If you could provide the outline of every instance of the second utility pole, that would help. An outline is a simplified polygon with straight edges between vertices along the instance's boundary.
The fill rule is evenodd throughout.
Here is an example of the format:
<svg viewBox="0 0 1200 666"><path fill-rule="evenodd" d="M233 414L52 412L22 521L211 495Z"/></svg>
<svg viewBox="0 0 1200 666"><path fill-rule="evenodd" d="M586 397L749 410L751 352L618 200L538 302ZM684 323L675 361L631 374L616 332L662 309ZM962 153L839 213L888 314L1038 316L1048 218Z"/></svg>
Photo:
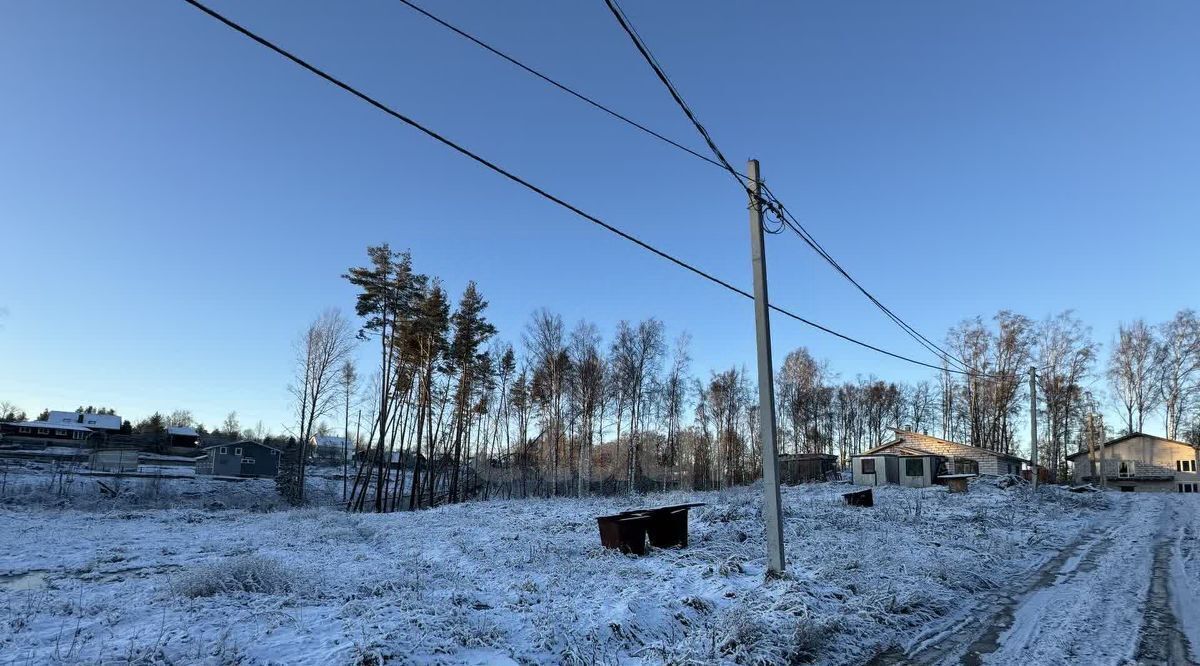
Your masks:
<svg viewBox="0 0 1200 666"><path fill-rule="evenodd" d="M1037 405L1036 366L1031 366L1029 370L1029 379L1031 423L1031 452L1032 472L1031 477L1033 490L1037 491L1039 482Z"/></svg>
<svg viewBox="0 0 1200 666"><path fill-rule="evenodd" d="M756 325L760 431L764 486L763 513L766 535L768 572L775 574L783 573L785 565L778 465L772 359L763 221L758 160L749 160L748 165L750 200L750 227Z"/></svg>

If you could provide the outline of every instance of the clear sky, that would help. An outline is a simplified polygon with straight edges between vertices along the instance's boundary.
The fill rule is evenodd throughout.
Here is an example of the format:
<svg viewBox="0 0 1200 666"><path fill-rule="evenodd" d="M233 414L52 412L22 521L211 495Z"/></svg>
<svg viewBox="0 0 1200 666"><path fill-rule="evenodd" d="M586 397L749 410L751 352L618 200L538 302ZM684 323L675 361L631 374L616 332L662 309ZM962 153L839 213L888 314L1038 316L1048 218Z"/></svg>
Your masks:
<svg viewBox="0 0 1200 666"><path fill-rule="evenodd" d="M503 337L516 342L531 311L545 305L572 322L586 316L608 333L618 319L661 318L671 334L692 333L695 371L754 362L751 304L700 280L528 193L250 42L180 1L105 2L14 0L0 4L0 307L0 396L30 410L107 404L130 418L187 407L211 427L233 409L247 426L260 419L277 431L287 419L293 340L308 321L329 305L352 311L354 291L338 276L381 240L412 251L419 270L443 277L452 295L475 278ZM935 340L961 318L1009 307L1035 318L1073 307L1107 347L1119 320L1163 320L1195 302L1200 231L1200 4L1184 0L1153 2L658 2L626 0L624 8L731 161L760 158L765 179L833 255L895 311ZM751 285L745 201L727 174L607 118L389 0L352 3L212 0L214 7L419 120L595 214L739 285ZM427 8L617 109L698 149L702 145L599 0L584 2L426 2ZM911 355L923 353L791 235L767 241L773 301L842 331ZM928 374L776 317L775 357L804 344L844 377L865 374L912 381Z"/></svg>

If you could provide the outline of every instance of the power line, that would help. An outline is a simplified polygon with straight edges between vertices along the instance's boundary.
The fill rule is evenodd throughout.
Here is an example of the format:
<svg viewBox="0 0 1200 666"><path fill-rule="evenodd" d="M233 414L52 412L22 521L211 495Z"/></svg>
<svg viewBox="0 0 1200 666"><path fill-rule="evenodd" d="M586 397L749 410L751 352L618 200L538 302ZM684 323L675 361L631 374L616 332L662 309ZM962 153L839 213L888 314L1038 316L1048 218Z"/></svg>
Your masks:
<svg viewBox="0 0 1200 666"><path fill-rule="evenodd" d="M636 47L685 114L702 137L723 168L734 176L737 181L744 187L743 177L727 160L707 131L696 117L670 80L665 71L658 63L635 29L614 0L605 0L607 6Z"/></svg>
<svg viewBox="0 0 1200 666"><path fill-rule="evenodd" d="M531 67L421 7L410 0L398 1L445 28L540 79L621 121L645 133L712 165L735 174L740 183L747 177L727 163L723 163L702 154L626 116ZM790 227L816 252L846 278L887 316L927 350L940 359L966 369L966 365L956 357L927 338L880 302L848 274L784 206L782 201L762 183L769 196L768 207L780 220L780 228L766 230L773 234L781 232L784 226ZM656 71L673 92L679 102L684 102L666 74L645 44L635 27L615 3L609 7L632 35L648 57L657 67ZM700 125L701 133L707 137L707 131ZM709 145L715 150L715 141ZM694 114L688 114L694 119Z"/></svg>
<svg viewBox="0 0 1200 666"><path fill-rule="evenodd" d="M618 112L594 99L556 80L492 46L408 0L398 0L398 1L443 27L551 85L569 94L603 112L645 133L693 156L720 168L724 168L719 162L676 141Z"/></svg>
<svg viewBox="0 0 1200 666"><path fill-rule="evenodd" d="M812 249L828 263L886 315L911 337L935 355L947 361L952 361L964 369L968 368L963 361L920 333L881 302L844 269L836 259L832 257L768 187L764 183L763 188L777 208L776 212L782 224L789 228L795 233Z"/></svg>
<svg viewBox="0 0 1200 666"><path fill-rule="evenodd" d="M725 157L709 133L683 98L636 29L615 0L604 1L617 21L647 63L712 151L724 169L729 172L744 186L742 178ZM966 370L966 364L927 339L885 306L859 283L827 252L816 241L786 209L778 199L767 189L768 196L778 205L774 211L783 223L795 232L816 252L847 279L889 318L911 337L941 360L955 363Z"/></svg>
<svg viewBox="0 0 1200 666"><path fill-rule="evenodd" d="M244 27L196 0L182 0L212 18L315 75L428 136L489 169L589 221L690 272L753 301L752 294L687 262L659 249L571 204L447 138L346 83ZM816 329L872 351L917 365L941 371L946 369L877 347L814 322L778 306L770 305L771 309ZM971 373L951 369L957 374L970 375Z"/></svg>

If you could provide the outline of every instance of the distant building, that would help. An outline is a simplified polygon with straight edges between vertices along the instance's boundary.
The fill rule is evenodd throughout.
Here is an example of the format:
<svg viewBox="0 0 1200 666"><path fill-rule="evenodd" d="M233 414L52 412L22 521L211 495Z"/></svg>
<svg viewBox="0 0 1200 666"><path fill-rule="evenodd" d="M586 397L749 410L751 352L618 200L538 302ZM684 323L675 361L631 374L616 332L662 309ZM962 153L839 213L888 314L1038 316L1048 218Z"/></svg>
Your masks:
<svg viewBox="0 0 1200 666"><path fill-rule="evenodd" d="M900 429L895 429L895 437L892 441L853 457L851 467L853 484L869 486L891 484L919 487L942 483L940 478L950 475L977 474L995 476L1020 473L1024 461L1019 457Z"/></svg>
<svg viewBox="0 0 1200 666"><path fill-rule="evenodd" d="M790 484L828 480L837 472L837 457L830 454L813 454L783 454L778 456L779 464L779 476L781 483Z"/></svg>
<svg viewBox="0 0 1200 666"><path fill-rule="evenodd" d="M355 453L355 445L350 441L342 437L315 435L310 438L309 447L309 452L312 457L320 460L342 462L344 458L348 459L353 457Z"/></svg>
<svg viewBox="0 0 1200 666"><path fill-rule="evenodd" d="M1190 444L1142 433L1134 433L1103 442L1103 474L1109 485L1127 492L1200 492L1200 476L1197 469L1197 450ZM1090 483L1098 486L1101 481L1099 448L1095 451L1095 464L1087 449L1065 456L1072 465L1072 478L1075 484Z"/></svg>
<svg viewBox="0 0 1200 666"><path fill-rule="evenodd" d="M172 426L166 428L169 446L178 447L190 447L195 448L200 446L200 437L198 433L194 428L179 426Z"/></svg>
<svg viewBox="0 0 1200 666"><path fill-rule="evenodd" d="M120 431L122 424L122 418L117 415L108 415L70 411L50 411L47 421L55 424L78 425L86 427L93 431L108 433L116 433Z"/></svg>
<svg viewBox="0 0 1200 666"><path fill-rule="evenodd" d="M256 442L247 440L235 442L215 444L203 447L206 455L196 462L196 473L217 476L265 477L273 478L278 475L281 450Z"/></svg>
<svg viewBox="0 0 1200 666"><path fill-rule="evenodd" d="M894 452L900 453L906 450L917 451L923 454L933 454L945 457L947 462L947 474L957 474L970 473L995 476L1020 473L1024 460L1020 457L901 429L894 429L895 436L893 440L865 453L872 454Z"/></svg>
<svg viewBox="0 0 1200 666"><path fill-rule="evenodd" d="M927 452L909 449L899 450L892 449L886 452L875 453L871 452L853 456L851 460L852 484L863 486L896 485L912 487L927 487L937 483L937 477L948 473L945 457Z"/></svg>
<svg viewBox="0 0 1200 666"><path fill-rule="evenodd" d="M23 422L8 422L0 423L0 435L4 444L40 448L47 446L82 445L95 434L90 428L76 424L58 423L47 421L25 421Z"/></svg>

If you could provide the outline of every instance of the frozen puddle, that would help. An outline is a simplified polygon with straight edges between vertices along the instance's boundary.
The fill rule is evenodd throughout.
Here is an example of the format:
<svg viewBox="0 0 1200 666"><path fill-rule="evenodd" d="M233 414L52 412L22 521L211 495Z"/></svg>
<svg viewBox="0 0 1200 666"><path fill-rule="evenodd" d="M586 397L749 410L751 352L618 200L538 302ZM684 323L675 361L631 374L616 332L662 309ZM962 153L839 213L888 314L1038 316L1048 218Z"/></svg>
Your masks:
<svg viewBox="0 0 1200 666"><path fill-rule="evenodd" d="M0 575L0 590L11 592L31 591L43 589L47 586L47 579L49 572L45 570L36 570L18 574L6 574Z"/></svg>

